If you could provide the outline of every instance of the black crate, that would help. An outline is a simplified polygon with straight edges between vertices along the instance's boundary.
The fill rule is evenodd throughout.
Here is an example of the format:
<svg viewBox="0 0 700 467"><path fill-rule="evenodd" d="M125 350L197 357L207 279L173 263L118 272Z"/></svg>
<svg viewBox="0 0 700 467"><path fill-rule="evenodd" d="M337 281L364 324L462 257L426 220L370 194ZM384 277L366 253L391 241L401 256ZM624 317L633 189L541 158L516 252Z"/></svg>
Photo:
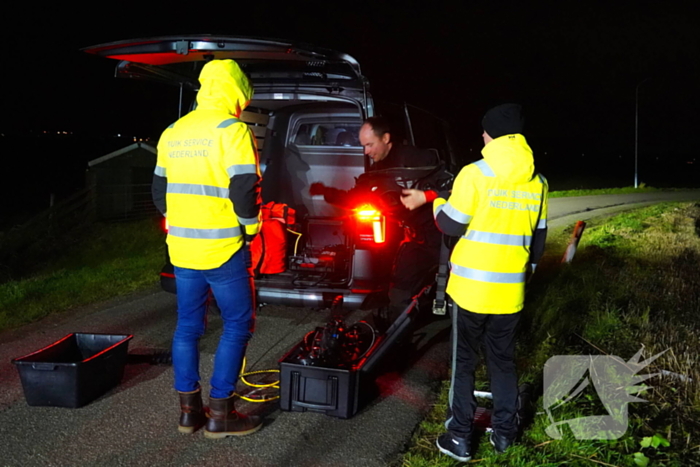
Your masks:
<svg viewBox="0 0 700 467"><path fill-rule="evenodd" d="M375 395L377 390L374 381L376 375L393 351L396 343L409 332L416 311L417 300L414 299L390 327L384 335L378 336L362 359L349 367L327 367L303 363L307 354L304 340L293 347L280 361L280 409L287 411L313 411L340 418L349 418L356 414L360 407ZM316 328L317 332L324 328Z"/></svg>
<svg viewBox="0 0 700 467"><path fill-rule="evenodd" d="M327 415L346 419L351 417L357 412L359 405L360 372L358 367L347 369L305 365L294 362L303 344L298 344L280 362L280 406L281 410L302 412L306 411L319 412Z"/></svg>
<svg viewBox="0 0 700 467"><path fill-rule="evenodd" d="M26 400L29 406L50 406L76 408L83 406L100 396L118 384L122 378L127 358L128 344L134 335L123 335L72 333L58 341L33 353L12 360L19 372Z"/></svg>

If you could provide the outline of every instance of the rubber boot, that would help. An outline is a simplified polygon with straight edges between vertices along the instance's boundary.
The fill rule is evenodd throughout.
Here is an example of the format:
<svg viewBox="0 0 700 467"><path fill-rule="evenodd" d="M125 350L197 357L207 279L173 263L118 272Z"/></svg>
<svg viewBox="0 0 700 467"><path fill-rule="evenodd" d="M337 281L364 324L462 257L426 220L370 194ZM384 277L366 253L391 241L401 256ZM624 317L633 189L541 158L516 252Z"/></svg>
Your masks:
<svg viewBox="0 0 700 467"><path fill-rule="evenodd" d="M235 411L235 395L225 399L210 398L209 408L209 412L204 433L205 437L212 439L218 439L230 436L243 436L254 433L262 427L262 421L260 417L256 416L246 416Z"/></svg>
<svg viewBox="0 0 700 467"><path fill-rule="evenodd" d="M201 394L201 390L198 390L190 392L179 392L180 404L181 411L178 430L180 433L191 434L204 425L206 418L203 406Z"/></svg>

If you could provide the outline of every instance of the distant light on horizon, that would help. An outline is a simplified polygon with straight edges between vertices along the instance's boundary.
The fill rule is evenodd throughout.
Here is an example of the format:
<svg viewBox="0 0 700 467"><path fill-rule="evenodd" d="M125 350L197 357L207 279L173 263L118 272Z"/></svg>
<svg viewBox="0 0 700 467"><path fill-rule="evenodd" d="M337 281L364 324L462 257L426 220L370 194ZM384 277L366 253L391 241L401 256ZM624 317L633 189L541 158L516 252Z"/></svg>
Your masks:
<svg viewBox="0 0 700 467"><path fill-rule="evenodd" d="M51 129L47 130L35 129L29 129L27 130L23 130L8 132L4 131L0 133L0 137L17 137L15 136L34 138L38 137L71 136L78 138L91 138L95 137L104 138L126 138L141 141L150 141L153 139L149 136L139 136L137 135L127 136L121 133L103 133L92 131L85 131L59 130Z"/></svg>

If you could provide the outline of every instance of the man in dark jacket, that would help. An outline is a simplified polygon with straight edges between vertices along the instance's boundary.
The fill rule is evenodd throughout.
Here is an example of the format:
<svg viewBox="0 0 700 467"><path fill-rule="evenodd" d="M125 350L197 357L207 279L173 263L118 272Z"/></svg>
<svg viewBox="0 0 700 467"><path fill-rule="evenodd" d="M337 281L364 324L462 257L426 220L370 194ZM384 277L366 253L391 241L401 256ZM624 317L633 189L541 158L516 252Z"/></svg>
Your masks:
<svg viewBox="0 0 700 467"><path fill-rule="evenodd" d="M360 142L364 149L364 153L371 159L373 163L369 170L373 171L393 168L437 166L439 161L436 155L429 151L412 146L403 145L392 140L391 130L386 120L381 117L370 117L365 121L360 130L359 135Z"/></svg>
<svg viewBox="0 0 700 467"><path fill-rule="evenodd" d="M375 324L384 332L410 303L414 295L433 278L439 259L441 235L435 225L429 203L437 197L437 191L403 190L402 204L411 212L406 211L403 221L406 234L395 259L389 292L389 307L380 311L375 317ZM360 129L359 138L365 153L372 161L369 172L398 168L433 167L441 165L436 153L412 146L406 146L392 140L392 135L388 124L382 117L371 117L366 120ZM321 183L313 183L310 188L310 195L323 195L327 202L349 208L350 200L362 190L358 186L348 192L325 186Z"/></svg>

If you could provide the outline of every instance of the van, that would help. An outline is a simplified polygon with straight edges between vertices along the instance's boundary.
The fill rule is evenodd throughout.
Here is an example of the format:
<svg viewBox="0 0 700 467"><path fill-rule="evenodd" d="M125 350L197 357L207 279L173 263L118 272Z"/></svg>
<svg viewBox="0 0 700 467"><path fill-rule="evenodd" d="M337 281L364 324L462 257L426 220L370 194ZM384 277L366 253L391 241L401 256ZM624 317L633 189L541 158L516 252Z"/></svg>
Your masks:
<svg viewBox="0 0 700 467"><path fill-rule="evenodd" d="M263 204L274 202L295 210L294 220L286 219L286 256L282 270L273 274L258 273L255 279L258 303L320 308L340 306L346 309L367 309L375 307L385 299L394 258L403 236L402 222L396 205L401 188L431 188L424 183L435 170L445 168L454 174L458 164L448 138L444 121L412 106L381 104L379 112L359 64L353 57L337 51L279 40L224 36L186 35L122 41L83 48L88 53L116 60L116 77L121 78L157 81L179 87L180 115L193 106L195 94L199 87L198 76L203 65L211 59L232 59L238 62L254 86L254 98L239 118L248 124L257 141L263 179L261 184ZM380 113L391 120L393 140L428 148L438 154L443 166L366 172L370 162L364 154L357 135L363 120ZM316 181L346 191L355 186L359 178L374 186L378 200L371 205L359 205L354 209L344 209L326 203L322 196L310 196L308 187ZM167 257L161 273L161 284L164 290L176 293L172 264Z"/></svg>

